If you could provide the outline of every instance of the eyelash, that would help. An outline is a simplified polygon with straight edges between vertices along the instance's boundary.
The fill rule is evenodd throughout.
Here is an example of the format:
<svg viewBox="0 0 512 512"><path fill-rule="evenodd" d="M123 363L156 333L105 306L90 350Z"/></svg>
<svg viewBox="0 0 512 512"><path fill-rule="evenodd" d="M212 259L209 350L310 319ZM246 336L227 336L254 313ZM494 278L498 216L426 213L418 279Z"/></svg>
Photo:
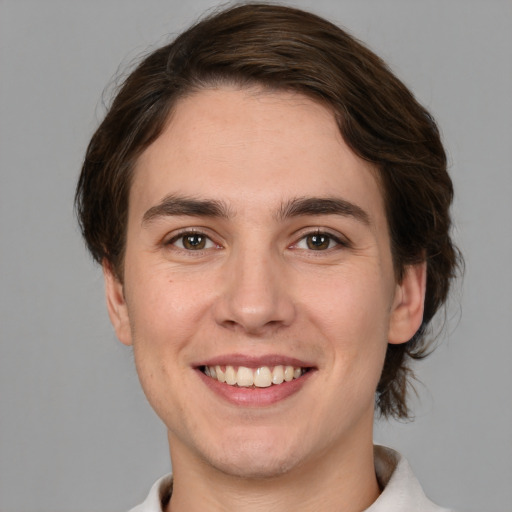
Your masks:
<svg viewBox="0 0 512 512"><path fill-rule="evenodd" d="M202 231L187 230L181 232L177 234L167 241L165 243L166 246L174 246L177 250L189 253L201 253L206 250L212 249L214 247L207 247L195 250L176 246L175 243L181 240L183 246L183 241L188 237L200 237L204 239L206 244L210 243L218 248L221 246L217 244L210 237Z"/></svg>
<svg viewBox="0 0 512 512"><path fill-rule="evenodd" d="M345 240L329 232L318 229L316 231L304 233L297 242L293 243L291 247L296 247L302 250L314 252L326 252L341 247L348 248L350 245L347 240ZM308 243L308 248L300 248L298 247L299 243L304 242L307 244L307 239L310 237L314 237L323 238L327 239L328 244L327 248L323 249L312 249ZM334 247L330 247L332 241L336 244Z"/></svg>
<svg viewBox="0 0 512 512"><path fill-rule="evenodd" d="M315 252L325 252L333 250L339 247L350 248L350 243L345 239L343 239L331 233L318 229L314 231L303 233L299 239L288 247L300 250ZM176 250L188 253L192 253L201 254L205 251L215 248L222 248L222 246L214 242L211 237L206 234L202 231L188 230L177 234L167 241L165 243L166 246L173 246ZM194 250L183 246L183 242L186 237L200 237L204 239L205 245L212 245L209 247L204 247ZM312 249L307 242L308 237L314 237L325 238L329 245L324 249ZM305 242L308 246L305 248L298 247L301 242ZM177 246L176 243L181 240L182 247ZM337 244L333 247L330 247L332 243Z"/></svg>

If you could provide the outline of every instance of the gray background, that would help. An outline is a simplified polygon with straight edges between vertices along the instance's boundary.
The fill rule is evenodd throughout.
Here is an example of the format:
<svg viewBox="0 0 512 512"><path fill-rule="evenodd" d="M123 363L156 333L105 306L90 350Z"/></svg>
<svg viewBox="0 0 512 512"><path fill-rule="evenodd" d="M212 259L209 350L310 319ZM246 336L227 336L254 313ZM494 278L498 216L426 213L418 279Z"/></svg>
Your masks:
<svg viewBox="0 0 512 512"><path fill-rule="evenodd" d="M134 371L131 351L116 341L105 312L101 274L85 252L73 218L72 203L74 187L87 141L103 114L102 91L120 64L122 69L147 48L164 42L167 34L182 30L215 1L141 1L0 0L0 504L0 512L124 511L142 500L153 480L170 469L164 428L145 402ZM512 227L512 1L304 0L290 3L317 11L344 26L378 52L438 118L448 150L457 193L454 215L457 223L456 238L467 258L467 273L448 310L449 325L437 351L417 368L421 381L415 423L377 425L376 440L400 449L409 459L428 494L435 500L463 511L512 511Z"/></svg>

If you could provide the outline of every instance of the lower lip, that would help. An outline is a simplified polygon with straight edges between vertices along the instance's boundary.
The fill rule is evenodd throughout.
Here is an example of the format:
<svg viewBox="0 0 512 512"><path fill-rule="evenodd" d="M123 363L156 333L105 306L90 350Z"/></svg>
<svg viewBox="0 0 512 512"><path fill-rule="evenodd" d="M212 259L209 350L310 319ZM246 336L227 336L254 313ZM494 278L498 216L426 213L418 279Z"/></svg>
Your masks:
<svg viewBox="0 0 512 512"><path fill-rule="evenodd" d="M250 407L262 407L272 405L286 399L300 390L307 382L315 372L310 370L297 379L277 385L272 385L265 388L249 387L239 387L226 384L205 375L201 370L197 369L197 373L204 383L215 393L234 405Z"/></svg>

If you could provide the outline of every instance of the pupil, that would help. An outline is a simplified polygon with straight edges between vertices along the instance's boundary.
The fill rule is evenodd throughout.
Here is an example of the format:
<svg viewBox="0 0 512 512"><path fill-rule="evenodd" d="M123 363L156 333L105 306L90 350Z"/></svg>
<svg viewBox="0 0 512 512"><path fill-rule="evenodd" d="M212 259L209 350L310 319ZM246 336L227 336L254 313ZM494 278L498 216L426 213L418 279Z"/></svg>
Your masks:
<svg viewBox="0 0 512 512"><path fill-rule="evenodd" d="M308 242L309 248L314 249L323 249L328 247L329 243L329 239L327 236L323 235L311 235L308 240Z"/></svg>
<svg viewBox="0 0 512 512"><path fill-rule="evenodd" d="M205 242L203 236L199 235L187 235L184 240L184 246L188 248L195 249L199 249L204 248Z"/></svg>

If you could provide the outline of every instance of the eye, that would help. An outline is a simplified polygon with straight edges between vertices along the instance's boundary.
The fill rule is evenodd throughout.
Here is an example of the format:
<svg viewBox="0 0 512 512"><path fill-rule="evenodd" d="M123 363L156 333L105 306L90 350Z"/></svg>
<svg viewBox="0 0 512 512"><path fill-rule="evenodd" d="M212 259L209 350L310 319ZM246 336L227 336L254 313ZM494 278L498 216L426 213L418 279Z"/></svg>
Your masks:
<svg viewBox="0 0 512 512"><path fill-rule="evenodd" d="M295 248L307 250L318 251L324 251L335 247L341 245L346 246L340 239L329 233L317 231L317 232L307 234L302 238L295 244Z"/></svg>
<svg viewBox="0 0 512 512"><path fill-rule="evenodd" d="M172 245L180 249L188 251L199 251L216 247L216 246L210 238L204 234L199 232L185 232L187 233L182 233L167 242L168 245Z"/></svg>

